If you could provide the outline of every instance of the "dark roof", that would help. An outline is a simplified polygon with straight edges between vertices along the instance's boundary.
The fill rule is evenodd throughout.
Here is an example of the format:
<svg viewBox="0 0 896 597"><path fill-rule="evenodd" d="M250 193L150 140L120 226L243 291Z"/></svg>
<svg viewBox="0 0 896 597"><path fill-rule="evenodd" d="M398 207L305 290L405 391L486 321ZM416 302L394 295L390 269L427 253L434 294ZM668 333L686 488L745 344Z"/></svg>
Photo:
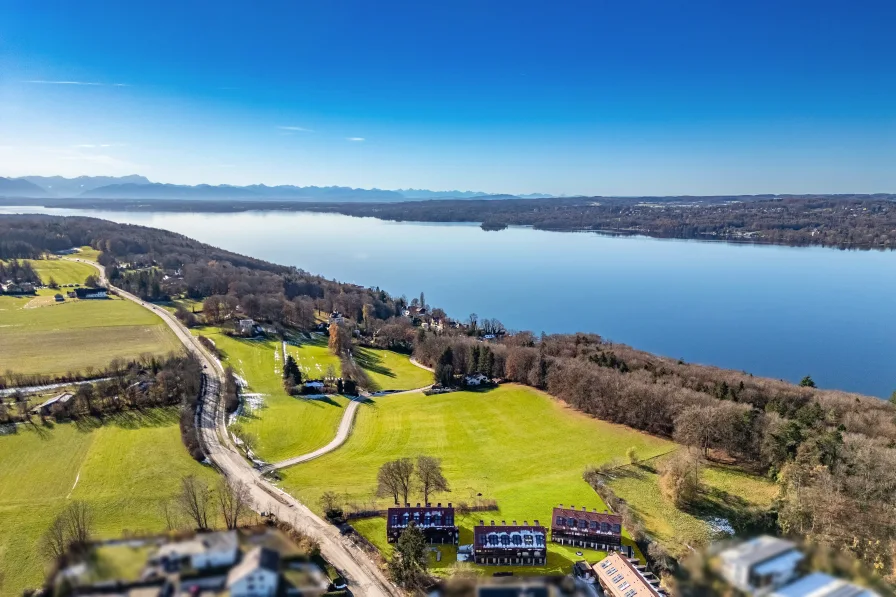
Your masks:
<svg viewBox="0 0 896 597"><path fill-rule="evenodd" d="M543 526L538 525L536 520L536 525L489 525L481 524L474 527L474 548L503 549L518 549L522 547L545 547L547 531ZM535 543L527 543L524 538L530 535ZM488 541L490 534L496 541ZM506 538L507 542L502 541ZM515 540L518 536L519 540Z"/></svg>
<svg viewBox="0 0 896 597"><path fill-rule="evenodd" d="M603 512L590 511L584 510L576 510L573 506L567 507L558 506L553 508L552 521L552 526L556 524L557 517L572 518L579 520L583 519L590 522L607 523L613 525L617 524L622 525L622 518L620 515Z"/></svg>
<svg viewBox="0 0 896 597"><path fill-rule="evenodd" d="M103 287L97 287L93 288L85 287L80 287L75 289L74 293L79 297L94 293L100 291L107 292L107 288Z"/></svg>
<svg viewBox="0 0 896 597"><path fill-rule="evenodd" d="M439 514L443 524L437 526L450 527L454 527L454 510L453 506L439 506L393 507L388 508L387 515L387 526L391 527L394 526L404 527L403 518L406 513L410 520L421 526L427 526L424 522L426 514L429 514L432 521L432 514ZM393 515L398 517L398 523L393 525L392 520ZM446 523L450 515L451 524ZM431 524L428 526L435 526Z"/></svg>

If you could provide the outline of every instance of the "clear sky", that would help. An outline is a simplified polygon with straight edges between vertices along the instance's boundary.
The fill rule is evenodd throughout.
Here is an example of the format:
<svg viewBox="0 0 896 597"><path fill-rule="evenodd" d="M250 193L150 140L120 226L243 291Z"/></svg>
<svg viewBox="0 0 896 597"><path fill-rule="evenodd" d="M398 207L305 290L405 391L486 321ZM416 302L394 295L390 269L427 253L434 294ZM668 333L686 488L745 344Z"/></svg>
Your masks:
<svg viewBox="0 0 896 597"><path fill-rule="evenodd" d="M0 4L0 176L140 173L154 180L173 183L338 185L389 188L471 189L492 192L578 194L667 194L845 192L896 192L896 1L652 0L391 2L364 0L145 2L3 0Z"/></svg>

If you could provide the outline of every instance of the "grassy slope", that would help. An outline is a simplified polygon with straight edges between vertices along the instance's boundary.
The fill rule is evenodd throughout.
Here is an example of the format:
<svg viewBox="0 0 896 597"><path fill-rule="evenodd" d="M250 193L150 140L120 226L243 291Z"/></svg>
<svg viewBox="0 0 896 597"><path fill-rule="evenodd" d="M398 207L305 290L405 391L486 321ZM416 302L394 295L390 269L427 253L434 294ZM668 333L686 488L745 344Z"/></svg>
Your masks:
<svg viewBox="0 0 896 597"><path fill-rule="evenodd" d="M119 299L78 301L69 299L62 303L51 302L35 308L24 308L30 303L46 303L45 295L53 296L54 291L42 290L39 297L0 297L0 327L3 331L3 341L0 345L0 362L3 368L25 373L60 374L89 367L102 368L114 358L132 358L144 353L162 354L180 349L180 345L165 324L155 315L133 303Z"/></svg>
<svg viewBox="0 0 896 597"><path fill-rule="evenodd" d="M67 284L83 284L88 276L93 275L97 275L97 270L90 265L66 260L50 258L51 259L31 260L27 260L32 266L41 278L42 283L48 284L51 277L60 285Z"/></svg>
<svg viewBox="0 0 896 597"><path fill-rule="evenodd" d="M339 358L331 353L325 336L314 334L310 339L304 338L291 340L287 347L288 353L295 358L304 378L313 379L320 379L325 376L328 368L332 366L337 376L341 375L341 364Z"/></svg>
<svg viewBox="0 0 896 597"><path fill-rule="evenodd" d="M49 429L39 426L21 426L17 434L0 436L0 575L3 579L0 594L19 594L24 587L40 584L44 573L44 560L40 557L37 546L40 537L51 520L70 498L84 500L91 505L95 520L95 529L99 536L118 536L125 530L161 531L165 525L158 508L158 502L175 495L180 477L191 472L214 481L215 473L193 461L181 446L176 409L158 409L140 415L126 414L108 420L106 425L100 426L93 422L77 424L58 424Z"/></svg>
<svg viewBox="0 0 896 597"><path fill-rule="evenodd" d="M432 501L473 502L478 494L498 500L500 512L476 513L461 518L461 543L472 542L472 525L481 518L549 523L551 509L557 502L603 509L602 501L580 477L586 465L622 457L632 445L645 457L660 454L674 447L670 442L588 417L539 392L519 386L505 386L489 392L464 392L428 397L418 394L378 398L372 406L360 411L353 434L344 447L324 457L283 471L283 486L313 508L318 508L318 498L327 489L347 494L349 501L367 503L374 495L378 467L389 459L427 454L443 458L444 469L453 493L435 496ZM567 571L571 561L578 558L573 551L551 546L547 568L526 570L530 573ZM356 528L387 553L384 519L357 521ZM453 549L443 549L442 569L454 562ZM598 555L590 551L585 555L593 558Z"/></svg>
<svg viewBox="0 0 896 597"><path fill-rule="evenodd" d="M620 498L625 499L637 514L644 520L646 527L652 535L675 549L680 549L682 541L690 543L707 541L711 538L707 524L692 513L680 511L663 497L658 487L658 476L656 471L663 459L658 459L649 463L649 467L626 467L626 472L611 482L611 486ZM705 489L702 509L705 515L729 518L749 507L768 508L778 493L777 486L770 480L754 476L724 466L712 466L705 469L702 479Z"/></svg>
<svg viewBox="0 0 896 597"><path fill-rule="evenodd" d="M373 385L370 389L374 391L385 390L404 390L420 388L429 385L433 382L432 373L412 364L408 356L393 351L358 347L355 352L355 357L357 361L366 371Z"/></svg>
<svg viewBox="0 0 896 597"><path fill-rule="evenodd" d="M223 355L223 362L249 383L246 392L263 394L261 408L248 410L242 421L247 431L257 434L260 442L256 451L263 459L273 462L311 451L328 443L334 436L348 400L342 396L316 400L290 396L283 390L281 376L282 366L280 342L275 340L247 340L228 337L213 328L207 327L194 330L197 334L205 335L213 340Z"/></svg>

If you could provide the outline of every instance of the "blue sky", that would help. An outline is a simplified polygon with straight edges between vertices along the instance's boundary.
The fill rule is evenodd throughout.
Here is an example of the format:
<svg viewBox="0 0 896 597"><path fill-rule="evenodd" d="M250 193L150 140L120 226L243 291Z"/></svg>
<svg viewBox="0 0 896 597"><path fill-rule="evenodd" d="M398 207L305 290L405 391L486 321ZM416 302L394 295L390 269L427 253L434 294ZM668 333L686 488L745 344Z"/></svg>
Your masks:
<svg viewBox="0 0 896 597"><path fill-rule="evenodd" d="M141 173L154 180L173 183L300 184L612 195L798 192L896 192L896 44L892 37L896 6L892 1L718 1L446 2L382 2L334 0L247 3L241 2L63 2L6 0L0 4L0 175Z"/></svg>

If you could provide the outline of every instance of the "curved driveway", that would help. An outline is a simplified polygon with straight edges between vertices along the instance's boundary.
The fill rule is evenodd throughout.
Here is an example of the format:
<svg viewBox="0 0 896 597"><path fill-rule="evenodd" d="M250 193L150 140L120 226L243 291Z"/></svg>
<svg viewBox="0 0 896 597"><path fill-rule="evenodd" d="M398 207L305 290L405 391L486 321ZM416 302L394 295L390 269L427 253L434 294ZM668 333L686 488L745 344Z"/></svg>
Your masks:
<svg viewBox="0 0 896 597"><path fill-rule="evenodd" d="M341 572L348 582L352 593L360 597L382 597L401 594L400 590L387 580L384 574L359 546L340 534L336 528L319 517L295 498L268 482L239 454L226 431L224 422L225 412L221 405L218 389L223 371L219 362L208 354L202 346L178 320L163 308L143 301L131 294L111 286L105 276L105 269L100 264L75 258L69 259L88 264L99 270L102 281L119 295L152 311L164 321L188 350L198 357L204 368L206 380L200 401L198 415L201 438L208 457L225 476L245 482L250 489L256 511L272 512L280 519L316 539L320 544L322 555ZM345 425L345 418L340 426L340 433ZM346 436L351 428L350 417Z"/></svg>

